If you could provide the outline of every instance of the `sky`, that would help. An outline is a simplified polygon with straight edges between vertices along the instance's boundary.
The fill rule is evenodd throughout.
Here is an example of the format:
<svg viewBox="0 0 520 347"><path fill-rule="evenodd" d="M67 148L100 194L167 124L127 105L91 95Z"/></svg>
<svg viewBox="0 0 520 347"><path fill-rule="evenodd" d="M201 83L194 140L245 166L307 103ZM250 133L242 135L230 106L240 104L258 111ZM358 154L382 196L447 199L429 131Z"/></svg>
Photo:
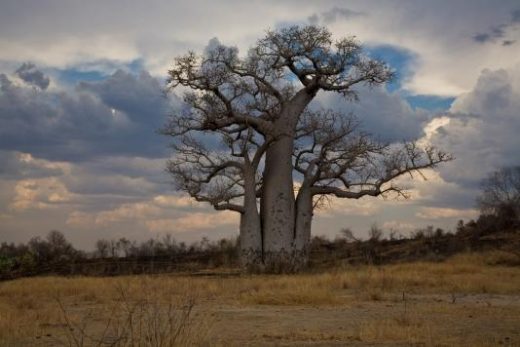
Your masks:
<svg viewBox="0 0 520 347"><path fill-rule="evenodd" d="M397 78L385 87L359 90L359 102L348 101L335 94L319 93L314 103L357 115L364 130L387 142L416 139L424 145L433 145L453 154L456 159L421 177L400 182L409 187L410 199L365 198L358 200L332 200L330 205L316 212L312 233L334 238L342 228L349 227L362 238L374 222L386 231L396 230L404 235L429 224L453 230L458 219L468 220L478 215L475 205L481 179L497 168L520 164L520 4L517 0L487 1L315 1L269 0L263 1L91 0L0 0L0 242L23 242L57 228L78 248L92 249L97 238L149 239L170 233L179 241L193 242L204 237L216 239L238 235L238 215L232 212L218 212L175 191L164 166L171 155L168 138L156 134L168 115L181 106L180 91L164 96L165 76L175 57L190 51L202 52L212 38L239 48L242 54L270 29L309 24L326 26L336 38L355 35L368 55L386 61L397 73Z"/></svg>

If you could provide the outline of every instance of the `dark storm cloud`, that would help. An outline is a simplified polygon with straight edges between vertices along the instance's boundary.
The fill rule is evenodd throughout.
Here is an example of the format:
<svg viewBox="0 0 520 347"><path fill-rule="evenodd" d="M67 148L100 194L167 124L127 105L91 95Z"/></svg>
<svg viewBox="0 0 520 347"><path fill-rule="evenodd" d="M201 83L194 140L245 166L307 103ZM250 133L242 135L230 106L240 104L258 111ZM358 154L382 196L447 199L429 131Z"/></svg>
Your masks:
<svg viewBox="0 0 520 347"><path fill-rule="evenodd" d="M365 15L365 13L355 11L342 7L338 7L336 6L327 11L322 12L318 14L314 14L307 19L312 24L331 24L339 20L346 20L357 17Z"/></svg>
<svg viewBox="0 0 520 347"><path fill-rule="evenodd" d="M0 74L0 91L4 92L2 93L7 93L10 89L12 85L12 83L9 79L5 74Z"/></svg>
<svg viewBox="0 0 520 347"><path fill-rule="evenodd" d="M41 90L45 90L49 85L50 79L46 76L40 70L36 69L35 65L31 63L24 63L21 67L16 70L16 75L20 77L24 81L29 84L37 87L41 89Z"/></svg>
<svg viewBox="0 0 520 347"><path fill-rule="evenodd" d="M504 25L500 25L502 26L493 27L487 32L475 34L473 37L474 41L480 43L493 42L504 37L505 35L505 31L503 30L507 27Z"/></svg>
<svg viewBox="0 0 520 347"><path fill-rule="evenodd" d="M148 181L146 177L129 177L123 174L109 173L104 175L90 168L87 164L73 172L74 174L66 177L62 180L69 192L83 195L94 195L98 196L107 195L115 195L124 196L128 198L133 197L140 199L158 194L164 191L164 186L159 185Z"/></svg>
<svg viewBox="0 0 520 347"><path fill-rule="evenodd" d="M73 166L70 174L63 178L63 182L69 191L76 194L101 196L104 195L114 195L138 198L149 197L163 193L168 190L171 179L165 170L165 159L161 158L125 157L122 156L118 157L101 157Z"/></svg>
<svg viewBox="0 0 520 347"><path fill-rule="evenodd" d="M0 149L27 152L41 158L76 162L99 156L127 156L164 157L167 153L167 141L155 132L164 122L166 114L171 110L168 100L163 96L161 83L144 71L137 76L120 70L106 79L98 82L80 83L74 91L66 92L58 92L46 90L36 90L13 85L4 74L0 79L1 86L0 101L0 119L2 123L0 130Z"/></svg>
<svg viewBox="0 0 520 347"><path fill-rule="evenodd" d="M12 151L0 151L0 178L3 179L13 180L23 178L41 178L55 176L59 176L63 174L63 170L57 166L42 166L32 160L24 160L23 154Z"/></svg>
<svg viewBox="0 0 520 347"><path fill-rule="evenodd" d="M508 39L502 40L506 35L506 31L510 28L519 24L520 24L520 8L511 12L511 18L509 22L500 24L500 25L493 26L486 31L478 33L473 36L473 40L478 43L485 44L483 43L494 42L501 40L501 44L504 46L509 46L515 44L516 40Z"/></svg>
<svg viewBox="0 0 520 347"><path fill-rule="evenodd" d="M157 128L161 125L168 110L166 106L166 102L162 90L163 87L159 81L146 72L142 72L138 77L130 73L118 70L111 76L103 81L95 82L82 82L77 86L78 91L88 91L100 97L104 104L110 107L124 112L129 116L132 121L149 124Z"/></svg>

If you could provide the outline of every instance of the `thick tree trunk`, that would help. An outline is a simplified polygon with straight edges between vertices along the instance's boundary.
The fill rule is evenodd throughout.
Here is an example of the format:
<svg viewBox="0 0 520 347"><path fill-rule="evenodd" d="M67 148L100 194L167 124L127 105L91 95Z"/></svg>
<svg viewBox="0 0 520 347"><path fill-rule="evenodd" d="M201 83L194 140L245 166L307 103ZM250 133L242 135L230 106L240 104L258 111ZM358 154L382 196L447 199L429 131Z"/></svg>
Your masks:
<svg viewBox="0 0 520 347"><path fill-rule="evenodd" d="M240 218L239 257L242 268L248 272L263 272L262 246L262 235L260 215L258 211L256 200L256 191L254 171L246 166L244 173L244 210Z"/></svg>
<svg viewBox="0 0 520 347"><path fill-rule="evenodd" d="M310 247L311 227L313 215L313 208L312 195L310 191L310 188L304 185L299 190L296 202L296 215L294 239L295 255L294 265L295 271L305 268L308 264Z"/></svg>
<svg viewBox="0 0 520 347"><path fill-rule="evenodd" d="M241 267L248 272L263 272L262 253L262 248L261 231L260 220L258 212L254 211L245 212L241 214L240 225L239 250L239 256Z"/></svg>
<svg viewBox="0 0 520 347"><path fill-rule="evenodd" d="M293 138L289 136L283 136L272 144L267 150L265 164L261 203L261 210L263 241L263 259L266 271L271 272L291 272L294 253L294 245L295 201L293 188L292 169Z"/></svg>
<svg viewBox="0 0 520 347"><path fill-rule="evenodd" d="M293 165L292 158L294 146L294 138L299 117L305 108L315 95L315 91L311 92L303 90L295 95L290 103L286 104L278 119L274 124L273 140L266 152L261 203L261 218L263 238L263 260L266 272L294 272L300 269L299 253L295 250L296 205L293 184Z"/></svg>

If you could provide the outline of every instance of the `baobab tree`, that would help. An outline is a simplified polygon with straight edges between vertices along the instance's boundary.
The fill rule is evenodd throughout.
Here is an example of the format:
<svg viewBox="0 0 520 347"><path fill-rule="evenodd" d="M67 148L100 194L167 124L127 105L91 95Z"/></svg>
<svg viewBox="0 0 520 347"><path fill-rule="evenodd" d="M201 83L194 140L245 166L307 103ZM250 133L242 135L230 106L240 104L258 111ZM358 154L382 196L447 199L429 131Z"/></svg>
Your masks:
<svg viewBox="0 0 520 347"><path fill-rule="evenodd" d="M331 110L315 110L309 105L319 92L336 92L354 101L357 97L354 87L362 85L374 86L387 82L392 76L391 70L382 62L368 58L354 38L345 38L335 41L327 29L315 26L294 27L269 32L252 47L244 57L239 56L238 49L213 42L201 56L192 52L177 58L169 74L168 84L170 88L183 87L185 106L181 112L171 116L162 133L174 137L175 157L167 164L179 189L188 192L195 200L209 202L218 210L231 210L240 213L240 257L245 268L266 271L296 271L304 267L307 261L312 217L316 202L325 196L356 199L366 196L377 196L391 192L404 194L403 190L390 183L399 176L434 166L450 159L449 155L431 148L422 149L413 143L406 143L399 146L380 144L358 130L358 123L352 116L339 114Z"/></svg>

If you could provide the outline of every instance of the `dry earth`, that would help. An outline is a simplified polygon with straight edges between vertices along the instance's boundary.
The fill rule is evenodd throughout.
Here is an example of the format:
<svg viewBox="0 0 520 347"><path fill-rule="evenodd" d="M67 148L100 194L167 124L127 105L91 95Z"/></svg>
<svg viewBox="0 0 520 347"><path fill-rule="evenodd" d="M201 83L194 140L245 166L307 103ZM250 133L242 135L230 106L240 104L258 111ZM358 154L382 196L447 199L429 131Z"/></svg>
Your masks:
<svg viewBox="0 0 520 347"><path fill-rule="evenodd" d="M0 345L5 346L121 346L196 345L221 346L520 346L520 268L516 266L495 265L511 259L512 254L494 253L458 256L443 263L416 263L375 267L368 266L334 269L324 273L284 276L145 276L101 278L69 278L47 277L23 279L0 283Z"/></svg>

